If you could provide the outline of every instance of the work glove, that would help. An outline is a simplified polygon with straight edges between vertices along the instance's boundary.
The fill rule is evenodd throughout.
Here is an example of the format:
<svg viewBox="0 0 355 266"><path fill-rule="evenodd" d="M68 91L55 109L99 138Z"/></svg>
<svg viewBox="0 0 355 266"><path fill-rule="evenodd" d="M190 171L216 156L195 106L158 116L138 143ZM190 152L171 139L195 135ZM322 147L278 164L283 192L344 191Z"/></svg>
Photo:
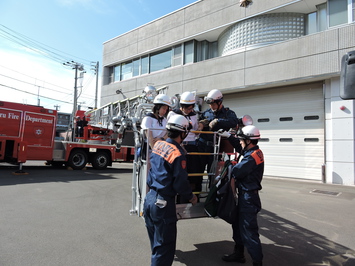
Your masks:
<svg viewBox="0 0 355 266"><path fill-rule="evenodd" d="M218 135L222 137L229 138L231 135L231 133L227 131L222 130L224 129L219 129L217 132Z"/></svg>
<svg viewBox="0 0 355 266"><path fill-rule="evenodd" d="M205 127L207 127L209 123L210 122L206 119L202 119L204 120L200 120L199 123L200 123Z"/></svg>
<svg viewBox="0 0 355 266"><path fill-rule="evenodd" d="M210 129L211 129L218 123L218 119L216 118L217 119L213 119L209 124Z"/></svg>

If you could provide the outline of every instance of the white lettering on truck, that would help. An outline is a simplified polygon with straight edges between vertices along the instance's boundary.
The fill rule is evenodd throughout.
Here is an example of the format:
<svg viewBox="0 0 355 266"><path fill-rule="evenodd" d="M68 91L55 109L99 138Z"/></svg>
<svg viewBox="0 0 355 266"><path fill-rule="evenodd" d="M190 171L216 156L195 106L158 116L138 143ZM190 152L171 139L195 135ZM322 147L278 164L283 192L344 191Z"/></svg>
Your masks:
<svg viewBox="0 0 355 266"><path fill-rule="evenodd" d="M0 113L0 118L6 118L4 119L8 118L7 119L19 120L20 118L20 116L13 113L6 113L8 114L4 113Z"/></svg>
<svg viewBox="0 0 355 266"><path fill-rule="evenodd" d="M25 120L27 121L31 121L33 123L37 122L42 123L53 124L53 120L51 119L47 119L41 118L31 117L30 115L26 115L26 116Z"/></svg>

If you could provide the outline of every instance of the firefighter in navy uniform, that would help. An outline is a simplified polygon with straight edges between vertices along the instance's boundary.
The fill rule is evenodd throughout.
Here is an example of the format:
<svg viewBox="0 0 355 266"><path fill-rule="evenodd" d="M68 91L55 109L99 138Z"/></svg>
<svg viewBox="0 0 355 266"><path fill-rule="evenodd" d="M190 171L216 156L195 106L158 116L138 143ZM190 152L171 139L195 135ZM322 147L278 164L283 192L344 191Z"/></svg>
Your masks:
<svg viewBox="0 0 355 266"><path fill-rule="evenodd" d="M168 121L166 126L168 133L168 138L166 141L162 140L158 140L154 146L150 157L151 165L147 180L147 184L150 190L146 196L144 204L144 216L152 251L151 260L151 266L168 266L172 264L174 257L176 246L177 229L176 225L177 221L175 197L178 194L183 197L193 204L196 204L198 198L192 192L188 179L186 168L186 159L184 151L180 145L189 132L190 125L187 119L181 115L174 115Z"/></svg>
<svg viewBox="0 0 355 266"><path fill-rule="evenodd" d="M229 130L231 128L235 128L238 124L238 119L234 111L233 111L228 108L224 107L223 102L223 95L219 90L215 89L210 91L204 99L204 101L211 107L201 114L199 122L200 130L207 131L217 131L221 129L225 130ZM201 133L198 142L198 151L206 153L214 153L213 140L214 136L211 134L205 134ZM213 155L210 156L202 155L200 157L200 172L203 173L207 164L207 172L210 173L211 167L213 160Z"/></svg>
<svg viewBox="0 0 355 266"><path fill-rule="evenodd" d="M245 246L253 261L253 266L261 266L263 258L262 248L258 231L257 214L261 209L261 204L259 192L262 188L261 183L263 177L264 167L264 158L262 152L257 145L260 138L260 132L254 125L248 125L239 130L237 138L230 136L230 132L223 132L222 136L227 137L236 150L239 150L241 145L242 151L243 159L232 168L232 176L235 178L238 189L238 219L232 224L233 234L233 239L235 243L234 252L229 255L223 255L222 260L229 262L234 262L245 263L244 248Z"/></svg>

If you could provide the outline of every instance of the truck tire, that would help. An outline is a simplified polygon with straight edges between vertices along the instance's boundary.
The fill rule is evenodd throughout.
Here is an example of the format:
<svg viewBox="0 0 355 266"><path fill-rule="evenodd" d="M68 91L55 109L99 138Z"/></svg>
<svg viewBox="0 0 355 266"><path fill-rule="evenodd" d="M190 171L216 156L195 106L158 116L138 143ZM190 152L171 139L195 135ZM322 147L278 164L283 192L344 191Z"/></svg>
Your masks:
<svg viewBox="0 0 355 266"><path fill-rule="evenodd" d="M107 152L97 152L97 153L93 155L91 163L94 169L101 170L106 169L110 162L110 158Z"/></svg>
<svg viewBox="0 0 355 266"><path fill-rule="evenodd" d="M73 150L70 155L69 157L68 164L73 170L80 170L84 168L86 166L88 159L87 153L81 150Z"/></svg>

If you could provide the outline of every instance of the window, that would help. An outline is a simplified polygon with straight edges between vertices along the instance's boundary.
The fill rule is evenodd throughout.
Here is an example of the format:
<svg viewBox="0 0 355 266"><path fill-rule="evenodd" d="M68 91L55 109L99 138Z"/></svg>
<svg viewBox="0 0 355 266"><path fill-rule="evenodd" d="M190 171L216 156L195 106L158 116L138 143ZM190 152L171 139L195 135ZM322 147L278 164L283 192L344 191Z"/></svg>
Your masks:
<svg viewBox="0 0 355 266"><path fill-rule="evenodd" d="M150 72L154 72L157 71L171 67L172 50L168 50L151 56L150 59Z"/></svg>
<svg viewBox="0 0 355 266"><path fill-rule="evenodd" d="M113 82L115 82L120 81L121 73L121 65L117 65L116 67L115 65L113 72L114 72L113 75Z"/></svg>
<svg viewBox="0 0 355 266"><path fill-rule="evenodd" d="M180 45L173 47L173 66L183 65L182 64L182 46Z"/></svg>
<svg viewBox="0 0 355 266"><path fill-rule="evenodd" d="M278 120L282 122L289 121L293 121L293 118L291 117L282 117Z"/></svg>
<svg viewBox="0 0 355 266"><path fill-rule="evenodd" d="M140 74L140 59L137 59L133 61L133 76L139 76Z"/></svg>
<svg viewBox="0 0 355 266"><path fill-rule="evenodd" d="M347 8L347 0L328 0L329 8L329 27L336 26L341 24L345 24L348 22L348 18L347 13L348 15Z"/></svg>
<svg viewBox="0 0 355 266"><path fill-rule="evenodd" d="M306 35L310 34L318 32L317 31L317 12L314 12L307 15L306 16Z"/></svg>
<svg viewBox="0 0 355 266"><path fill-rule="evenodd" d="M123 80L131 78L133 75L133 70L132 72L133 68L132 70L133 66L133 63L131 62L127 62L129 63L125 63L121 64L121 80Z"/></svg>
<svg viewBox="0 0 355 266"><path fill-rule="evenodd" d="M146 57L142 57L141 60L141 75L149 73L149 60L148 56L144 56Z"/></svg>
<svg viewBox="0 0 355 266"><path fill-rule="evenodd" d="M217 56L218 54L218 42L212 42L212 43L205 40L206 41L197 42L196 45L196 60L197 62L209 59Z"/></svg>
<svg viewBox="0 0 355 266"><path fill-rule="evenodd" d="M271 140L268 138L261 138L260 137L259 142L268 142Z"/></svg>
<svg viewBox="0 0 355 266"><path fill-rule="evenodd" d="M282 142L293 142L293 139L291 138L280 138L279 141Z"/></svg>
<svg viewBox="0 0 355 266"><path fill-rule="evenodd" d="M304 138L304 142L319 142L319 138Z"/></svg>
<svg viewBox="0 0 355 266"><path fill-rule="evenodd" d="M184 64L193 63L194 61L194 41L189 41L184 44Z"/></svg>
<svg viewBox="0 0 355 266"><path fill-rule="evenodd" d="M319 116L318 115L314 115L312 116L306 116L305 115L304 120L319 120Z"/></svg>
<svg viewBox="0 0 355 266"><path fill-rule="evenodd" d="M317 30L320 31L325 31L327 28L327 5L326 3L315 6L317 7Z"/></svg>
<svg viewBox="0 0 355 266"><path fill-rule="evenodd" d="M260 118L256 121L258 121L258 123L268 122L271 120L268 118Z"/></svg>

